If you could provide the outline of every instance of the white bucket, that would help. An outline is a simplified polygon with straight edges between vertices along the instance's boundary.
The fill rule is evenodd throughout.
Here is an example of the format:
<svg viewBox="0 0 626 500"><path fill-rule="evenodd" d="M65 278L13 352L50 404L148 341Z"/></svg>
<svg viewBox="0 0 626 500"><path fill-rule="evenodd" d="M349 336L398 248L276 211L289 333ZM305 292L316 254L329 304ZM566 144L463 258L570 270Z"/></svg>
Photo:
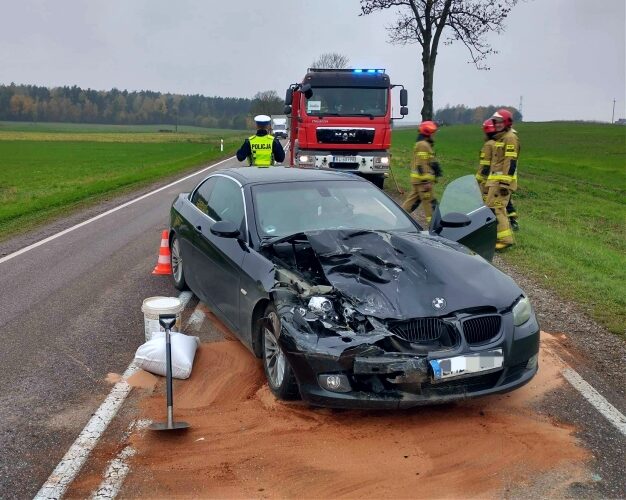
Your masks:
<svg viewBox="0 0 626 500"><path fill-rule="evenodd" d="M175 297L167 297L157 296L144 299L141 310L144 314L144 325L145 341L151 340L152 332L164 331L159 322L159 314L176 314L176 322L171 331L180 332L181 324L181 314L183 307L181 300Z"/></svg>

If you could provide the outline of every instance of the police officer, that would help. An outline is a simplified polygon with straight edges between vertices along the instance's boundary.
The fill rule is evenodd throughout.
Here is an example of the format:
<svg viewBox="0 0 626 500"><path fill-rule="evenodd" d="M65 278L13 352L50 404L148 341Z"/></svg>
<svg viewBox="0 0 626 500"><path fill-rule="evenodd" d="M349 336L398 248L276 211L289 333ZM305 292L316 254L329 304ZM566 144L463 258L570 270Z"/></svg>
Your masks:
<svg viewBox="0 0 626 500"><path fill-rule="evenodd" d="M497 219L497 235L496 250L501 250L514 244L512 229L507 215L506 208L510 200L511 192L517 190L517 164L520 148L519 141L516 133L512 130L513 118L511 112L505 109L500 109L493 114L492 119L496 130L492 152L490 172L485 185L487 189L487 206L493 210Z"/></svg>
<svg viewBox="0 0 626 500"><path fill-rule="evenodd" d="M277 139L269 133L271 118L266 115L257 115L254 119L257 127L257 131L255 135L246 139L241 147L236 154L238 160L243 162L246 158L250 166L263 167L269 167L275 164L275 162L282 163L285 158L285 153L283 148L278 139Z"/></svg>
<svg viewBox="0 0 626 500"><path fill-rule="evenodd" d="M477 180L483 197L483 201L486 201L487 195L487 189L485 185L490 172L493 151L493 147L495 143L494 136L496 132L494 121L489 119L483 122L482 128L485 134L485 141L481 149L479 157L479 167L475 177Z"/></svg>
<svg viewBox="0 0 626 500"><path fill-rule="evenodd" d="M423 121L418 128L419 134L414 149L414 153L411 165L411 178L412 190L405 201L402 207L409 213L413 212L423 201L423 208L427 222L431 221L433 208L437 205L433 193L433 185L442 174L441 168L435 158L433 147L433 136L437 130L437 125L431 121Z"/></svg>

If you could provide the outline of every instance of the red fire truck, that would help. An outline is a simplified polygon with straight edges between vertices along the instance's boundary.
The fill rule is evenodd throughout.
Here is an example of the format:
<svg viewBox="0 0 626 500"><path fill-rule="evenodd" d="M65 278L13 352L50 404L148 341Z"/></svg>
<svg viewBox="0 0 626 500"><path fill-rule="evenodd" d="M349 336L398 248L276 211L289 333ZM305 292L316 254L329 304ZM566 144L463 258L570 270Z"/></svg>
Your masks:
<svg viewBox="0 0 626 500"><path fill-rule="evenodd" d="M382 188L385 176L391 166L389 149L391 142L392 120L402 118L407 115L408 94L403 85L392 85L384 69L314 69L310 68L301 83L292 84L286 91L285 114L289 115L291 122L289 164L303 168L326 168L358 173ZM392 118L391 90L395 87L400 87L400 117Z"/></svg>

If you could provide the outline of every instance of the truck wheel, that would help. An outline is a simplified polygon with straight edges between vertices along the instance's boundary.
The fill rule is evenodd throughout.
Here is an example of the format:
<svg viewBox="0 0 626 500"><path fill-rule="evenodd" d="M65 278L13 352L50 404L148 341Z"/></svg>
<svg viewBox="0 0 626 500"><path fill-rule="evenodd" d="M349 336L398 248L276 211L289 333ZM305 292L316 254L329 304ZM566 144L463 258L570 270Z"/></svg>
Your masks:
<svg viewBox="0 0 626 500"><path fill-rule="evenodd" d="M280 320L274 305L270 304L266 309L263 322L261 336L263 352L263 361L264 369L270 390L278 399L285 400L299 399L299 392L298 385L288 360L281 348L278 341L280 333Z"/></svg>
<svg viewBox="0 0 626 500"><path fill-rule="evenodd" d="M366 175L368 176L364 176L377 187L382 190L384 186L384 182L385 178L383 175Z"/></svg>

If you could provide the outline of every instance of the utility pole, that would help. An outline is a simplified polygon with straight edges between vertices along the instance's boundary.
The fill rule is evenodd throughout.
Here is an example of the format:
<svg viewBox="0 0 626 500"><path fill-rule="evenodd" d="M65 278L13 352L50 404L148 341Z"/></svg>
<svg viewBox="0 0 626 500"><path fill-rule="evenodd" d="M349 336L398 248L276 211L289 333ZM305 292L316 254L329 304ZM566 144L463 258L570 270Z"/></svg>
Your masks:
<svg viewBox="0 0 626 500"><path fill-rule="evenodd" d="M520 97L518 109L519 112L523 119L523 96L521 95Z"/></svg>
<svg viewBox="0 0 626 500"><path fill-rule="evenodd" d="M614 117L615 109L616 100L614 97L613 101L613 105L612 118L611 122L613 125L614 121Z"/></svg>

